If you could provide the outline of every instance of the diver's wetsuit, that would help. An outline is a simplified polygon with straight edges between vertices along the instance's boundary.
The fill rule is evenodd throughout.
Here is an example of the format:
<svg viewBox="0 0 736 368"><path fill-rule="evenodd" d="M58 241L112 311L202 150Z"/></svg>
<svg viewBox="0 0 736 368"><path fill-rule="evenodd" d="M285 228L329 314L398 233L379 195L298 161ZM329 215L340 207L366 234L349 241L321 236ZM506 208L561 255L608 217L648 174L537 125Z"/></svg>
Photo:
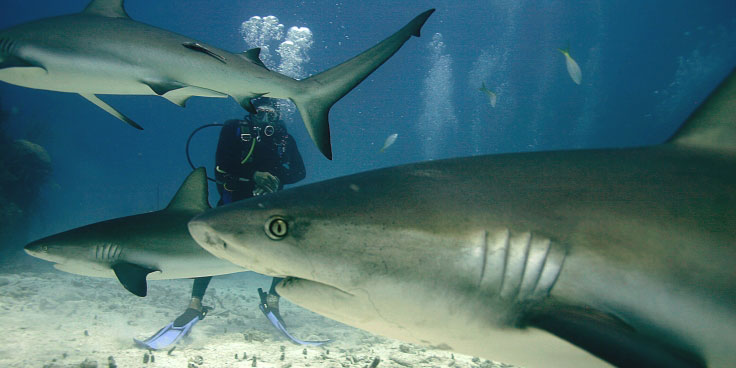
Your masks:
<svg viewBox="0 0 736 368"><path fill-rule="evenodd" d="M278 124L273 135L269 137L262 132L249 128L253 125L249 121L227 120L221 131L216 152L216 167L220 169L216 170L217 188L221 196L218 206L252 197L255 186L253 176L256 171L268 172L280 179L279 191L285 184L292 184L302 180L305 176L304 164L293 137L287 133L283 123ZM242 160L249 154L252 142L244 142L241 138L241 134L251 133L251 139L256 140L251 157L246 163L241 164ZM259 135L261 141L256 141Z"/></svg>
<svg viewBox="0 0 736 368"><path fill-rule="evenodd" d="M253 191L256 187L252 177L256 171L268 172L279 178L280 184L278 190L283 189L283 184L293 184L303 179L306 174L304 164L294 139L287 131L282 121L275 124L276 128L272 136L266 136L264 132L252 129L253 125L250 120L228 120L224 124L219 137L215 161L217 169L215 175L217 182L217 189L221 196L217 206L226 204L253 197ZM211 277L201 277L194 280L192 296L202 299ZM276 295L275 285L283 279L274 277L269 292ZM253 141L255 142L251 156L246 163L241 163L243 159L247 157ZM241 138L241 134L251 134L249 142L244 142Z"/></svg>

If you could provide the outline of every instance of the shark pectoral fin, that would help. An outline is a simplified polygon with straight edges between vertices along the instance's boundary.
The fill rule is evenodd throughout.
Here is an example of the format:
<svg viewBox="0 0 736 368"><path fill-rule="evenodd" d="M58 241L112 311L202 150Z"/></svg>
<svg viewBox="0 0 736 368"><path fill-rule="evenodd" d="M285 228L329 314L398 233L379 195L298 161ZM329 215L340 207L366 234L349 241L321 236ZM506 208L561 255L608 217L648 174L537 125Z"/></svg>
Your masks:
<svg viewBox="0 0 736 368"><path fill-rule="evenodd" d="M228 97L227 95L219 92L203 88L191 86L187 86L179 89L172 90L163 94L162 96L173 103L185 108L188 99L194 96L205 97L224 98Z"/></svg>
<svg viewBox="0 0 736 368"><path fill-rule="evenodd" d="M259 57L261 50L260 48L255 48L248 50L238 55L240 56L246 60L256 65L263 67L264 69L268 69L266 66Z"/></svg>
<svg viewBox="0 0 736 368"><path fill-rule="evenodd" d="M623 321L612 315L589 308L556 307L551 310L540 313L534 313L528 321L530 326L542 329L570 342L617 367L706 367L705 363L701 357L692 352L680 349L654 337L641 334Z"/></svg>
<svg viewBox="0 0 736 368"><path fill-rule="evenodd" d="M123 262L115 265L112 268L121 284L129 291L137 296L144 297L147 295L147 287L146 278L148 274L157 270L147 268L131 263Z"/></svg>
<svg viewBox="0 0 736 368"><path fill-rule="evenodd" d="M106 103L93 94L79 94L83 97L94 104L122 121L123 121L137 129L142 130L144 129L141 126Z"/></svg>
<svg viewBox="0 0 736 368"><path fill-rule="evenodd" d="M226 59L208 48L206 46L196 42L186 42L181 44L188 49L208 55L226 65Z"/></svg>

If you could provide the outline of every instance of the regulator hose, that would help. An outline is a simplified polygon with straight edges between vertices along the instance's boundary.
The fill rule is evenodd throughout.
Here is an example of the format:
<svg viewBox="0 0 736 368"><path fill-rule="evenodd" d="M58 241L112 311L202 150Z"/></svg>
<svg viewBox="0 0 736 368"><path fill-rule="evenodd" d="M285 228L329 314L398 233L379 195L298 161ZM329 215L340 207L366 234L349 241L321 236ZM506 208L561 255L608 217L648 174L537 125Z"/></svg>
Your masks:
<svg viewBox="0 0 736 368"><path fill-rule="evenodd" d="M186 155L188 162L192 169L193 170L197 169L196 168L193 163L190 156L189 149L190 143L194 135L201 130L206 128L213 127L219 127L224 126L224 124L218 123L212 123L214 124L209 124L203 125L195 129L189 136L186 143ZM211 181L216 183L216 180L207 176L207 179Z"/></svg>

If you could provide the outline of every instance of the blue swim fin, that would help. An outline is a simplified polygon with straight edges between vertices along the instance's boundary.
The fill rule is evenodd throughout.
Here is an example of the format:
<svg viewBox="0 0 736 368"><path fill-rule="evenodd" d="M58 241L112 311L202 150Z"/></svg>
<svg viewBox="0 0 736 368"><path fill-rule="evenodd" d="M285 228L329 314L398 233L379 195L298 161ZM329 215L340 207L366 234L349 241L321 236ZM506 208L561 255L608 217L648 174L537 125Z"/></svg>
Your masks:
<svg viewBox="0 0 736 368"><path fill-rule="evenodd" d="M209 308L205 308L205 311L201 312L191 308L189 308L185 313L174 321L161 329L152 336L145 340L141 340L133 339L137 346L147 349L157 350L165 348L178 342L182 337L186 336L194 325L205 317L206 313Z"/></svg>
<svg viewBox="0 0 736 368"><path fill-rule="evenodd" d="M308 341L300 340L289 333L285 326L283 321L278 313L278 310L273 310L268 306L267 299L267 295L260 287L258 290L261 301L259 304L259 308L277 330L281 332L285 336L294 343L299 345L320 346L331 341L332 340Z"/></svg>

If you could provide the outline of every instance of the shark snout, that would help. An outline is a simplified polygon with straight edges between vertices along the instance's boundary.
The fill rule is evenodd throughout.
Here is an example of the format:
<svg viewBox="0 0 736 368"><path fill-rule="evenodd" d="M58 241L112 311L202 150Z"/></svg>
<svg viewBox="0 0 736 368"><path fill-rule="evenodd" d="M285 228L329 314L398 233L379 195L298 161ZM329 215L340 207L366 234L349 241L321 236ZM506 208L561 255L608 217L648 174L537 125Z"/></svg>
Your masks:
<svg viewBox="0 0 736 368"><path fill-rule="evenodd" d="M47 243L43 241L35 241L28 244L24 247L24 251L30 255L34 257L50 261L49 256Z"/></svg>
<svg viewBox="0 0 736 368"><path fill-rule="evenodd" d="M188 223L189 231L194 240L203 248L218 257L222 257L227 249L227 244L207 222L207 221L201 219L195 218Z"/></svg>

